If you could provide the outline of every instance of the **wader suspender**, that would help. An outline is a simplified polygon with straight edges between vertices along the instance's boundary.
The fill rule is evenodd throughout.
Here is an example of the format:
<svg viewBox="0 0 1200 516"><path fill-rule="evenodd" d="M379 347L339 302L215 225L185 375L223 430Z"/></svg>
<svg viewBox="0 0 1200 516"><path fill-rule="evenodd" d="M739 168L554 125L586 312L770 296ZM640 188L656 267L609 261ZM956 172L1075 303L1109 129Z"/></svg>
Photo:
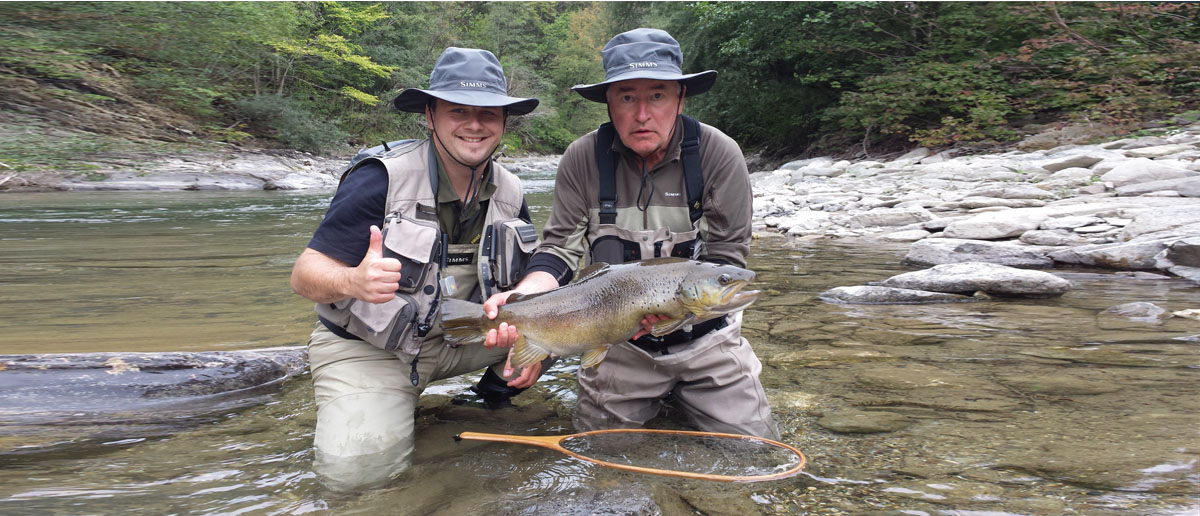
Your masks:
<svg viewBox="0 0 1200 516"><path fill-rule="evenodd" d="M703 216L702 201L703 180L699 150L700 144L700 126L698 121L687 116L682 116L684 128L683 138L681 144L681 156L684 170L690 219L693 224ZM601 224L615 224L616 216L616 201L615 154L611 148L616 135L612 123L608 122L601 125L597 132L595 153L599 170L599 192L600 210L599 215Z"/></svg>

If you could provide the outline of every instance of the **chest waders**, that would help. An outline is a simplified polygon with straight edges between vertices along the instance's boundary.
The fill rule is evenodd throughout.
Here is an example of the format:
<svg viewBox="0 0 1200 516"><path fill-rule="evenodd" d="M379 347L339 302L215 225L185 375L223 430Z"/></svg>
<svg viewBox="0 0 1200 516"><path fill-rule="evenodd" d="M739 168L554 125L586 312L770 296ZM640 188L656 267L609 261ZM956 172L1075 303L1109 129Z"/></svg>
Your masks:
<svg viewBox="0 0 1200 516"><path fill-rule="evenodd" d="M505 250L520 254L532 252L538 240L519 246L493 246L494 251L484 254L484 244L502 237L482 238L480 244L451 244L449 236L441 229L437 214L438 171L434 146L427 140L404 143L380 154L361 159L345 173L350 173L366 160L377 160L387 168L389 183L382 226L383 256L397 259L401 264L401 279L394 297L385 303L371 303L351 298L333 303L317 303L315 309L322 319L375 346L394 353L412 363L411 382L418 385L417 358L424 341L442 335L436 319L442 296L463 298L481 295L485 298L496 288L512 288L517 278L495 274L496 261L507 263L524 259L504 256ZM518 179L494 162L492 175L498 187L488 205L485 233L495 235L503 234L502 227L534 228L518 218L523 199ZM497 276L512 283L496 283ZM477 278L489 278L486 284L480 284Z"/></svg>
<svg viewBox="0 0 1200 516"><path fill-rule="evenodd" d="M611 122L604 123L599 127L595 141L595 152L599 173L599 225L591 235L587 258L589 264L600 262L616 264L645 259L670 256L698 260L703 253L703 241L700 235L699 222L703 215L703 176L700 155L700 123L691 117L681 116L683 123L683 135L680 148L686 187L688 211L692 229L684 232L673 232L665 227L649 230L631 230L617 225L616 153L611 149L617 134ZM631 342L649 352L667 354L666 347L690 341L727 325L725 316L694 325L689 325L670 334L659 337L647 335Z"/></svg>

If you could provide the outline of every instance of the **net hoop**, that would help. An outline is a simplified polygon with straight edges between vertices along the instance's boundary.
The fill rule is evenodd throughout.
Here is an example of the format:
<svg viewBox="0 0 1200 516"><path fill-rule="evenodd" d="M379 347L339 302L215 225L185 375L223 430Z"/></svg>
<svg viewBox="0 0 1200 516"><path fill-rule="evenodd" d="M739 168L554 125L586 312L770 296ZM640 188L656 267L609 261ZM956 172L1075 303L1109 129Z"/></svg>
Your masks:
<svg viewBox="0 0 1200 516"><path fill-rule="evenodd" d="M790 445L777 441L760 437L737 434L696 431L649 429L605 429L572 434L544 436L527 436L473 432L463 432L455 436L456 440L477 440L532 445L554 450L577 459L620 470L641 473L680 478L732 482L757 482L783 479L797 475L807 465L807 458L801 451ZM786 471L764 475L726 475L669 470L611 462L582 455L563 447L561 443L567 439L598 435L631 433L642 434L664 434L700 437L712 437L759 442L784 449L796 455L800 459L795 466Z"/></svg>

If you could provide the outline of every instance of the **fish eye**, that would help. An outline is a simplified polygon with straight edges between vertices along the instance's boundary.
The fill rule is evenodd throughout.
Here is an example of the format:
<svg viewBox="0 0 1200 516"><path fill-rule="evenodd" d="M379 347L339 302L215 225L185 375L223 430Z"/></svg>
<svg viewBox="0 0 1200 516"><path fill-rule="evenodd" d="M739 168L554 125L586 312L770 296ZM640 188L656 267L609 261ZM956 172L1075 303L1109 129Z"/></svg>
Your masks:
<svg viewBox="0 0 1200 516"><path fill-rule="evenodd" d="M729 284L732 278L729 274L720 274L717 279L718 283L723 286Z"/></svg>

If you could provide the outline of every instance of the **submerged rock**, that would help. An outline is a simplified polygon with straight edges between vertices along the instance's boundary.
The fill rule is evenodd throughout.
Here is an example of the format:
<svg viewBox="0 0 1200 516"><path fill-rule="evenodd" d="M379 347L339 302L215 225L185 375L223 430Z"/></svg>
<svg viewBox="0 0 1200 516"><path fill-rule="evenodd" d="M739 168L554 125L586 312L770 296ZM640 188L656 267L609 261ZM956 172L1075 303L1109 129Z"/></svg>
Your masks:
<svg viewBox="0 0 1200 516"><path fill-rule="evenodd" d="M882 286L940 292L966 294L982 291L990 295L1028 297L1051 297L1061 295L1070 290L1070 282L1047 272L1019 269L991 263L977 262L938 265L926 270L901 274L882 281Z"/></svg>

